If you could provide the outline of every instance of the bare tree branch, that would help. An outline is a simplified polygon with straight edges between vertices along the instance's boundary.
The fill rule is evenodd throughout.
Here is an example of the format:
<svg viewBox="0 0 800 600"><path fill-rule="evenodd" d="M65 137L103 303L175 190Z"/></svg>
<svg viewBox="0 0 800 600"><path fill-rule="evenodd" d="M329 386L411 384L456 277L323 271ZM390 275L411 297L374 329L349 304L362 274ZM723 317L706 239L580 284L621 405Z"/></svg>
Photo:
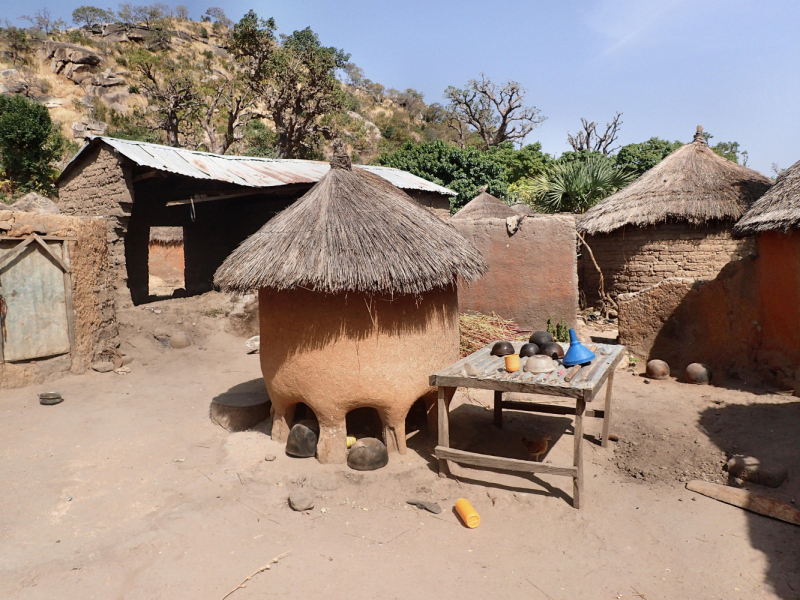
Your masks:
<svg viewBox="0 0 800 600"><path fill-rule="evenodd" d="M598 123L593 121L589 122L585 118L581 118L582 130L574 136L568 132L568 142L575 152L585 150L595 152L600 152L607 155L612 153L617 150L620 146L611 147L613 143L617 140L620 128L623 123L620 119L623 114L618 111L611 122L607 122L605 131L602 135L597 132Z"/></svg>

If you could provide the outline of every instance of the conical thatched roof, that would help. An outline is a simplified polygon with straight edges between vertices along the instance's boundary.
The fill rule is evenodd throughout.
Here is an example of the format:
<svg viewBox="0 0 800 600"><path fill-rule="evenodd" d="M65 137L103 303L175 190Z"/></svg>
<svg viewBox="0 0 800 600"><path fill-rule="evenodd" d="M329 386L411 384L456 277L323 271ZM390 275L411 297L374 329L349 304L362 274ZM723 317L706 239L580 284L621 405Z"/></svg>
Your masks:
<svg viewBox="0 0 800 600"><path fill-rule="evenodd" d="M752 206L734 228L734 234L749 234L772 230L781 230L787 232L792 229L800 227L800 160L779 176L773 187L757 201Z"/></svg>
<svg viewBox="0 0 800 600"><path fill-rule="evenodd" d="M487 193L484 188L481 193L468 203L460 210L453 215L450 219L461 220L474 220L490 218L506 218L517 214L512 208L495 197Z"/></svg>
<svg viewBox="0 0 800 600"><path fill-rule="evenodd" d="M223 289L231 291L244 291L260 288L286 290L301 287L328 293L352 291L393 294L417 294L455 284L458 278L470 281L478 279L488 268L480 252L457 233L453 227L416 203L404 192L380 177L361 169L351 169L349 157L337 155L331 163L331 170L302 197L267 223L256 233L244 241L224 262L215 274L215 283Z"/></svg>
<svg viewBox="0 0 800 600"><path fill-rule="evenodd" d="M175 244L183 242L184 238L183 231L183 227L163 226L158 226L156 227L151 227L150 230L149 241L165 244Z"/></svg>
<svg viewBox="0 0 800 600"><path fill-rule="evenodd" d="M773 182L763 175L719 156L708 147L703 138L702 127L698 127L693 142L676 150L631 184L600 202L579 218L576 223L579 230L590 234L607 233L627 225L642 227L668 221L681 221L696 225L716 220L738 220L753 202L765 193Z"/></svg>

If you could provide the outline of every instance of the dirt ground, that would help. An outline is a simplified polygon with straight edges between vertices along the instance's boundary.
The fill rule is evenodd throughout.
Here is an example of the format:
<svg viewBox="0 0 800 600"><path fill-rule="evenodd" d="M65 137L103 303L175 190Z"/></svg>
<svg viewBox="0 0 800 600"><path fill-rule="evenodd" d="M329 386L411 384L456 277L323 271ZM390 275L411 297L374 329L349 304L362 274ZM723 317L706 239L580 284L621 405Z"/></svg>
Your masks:
<svg viewBox="0 0 800 600"><path fill-rule="evenodd" d="M0 394L3 436L0 451L0 597L26 599L219 599L275 556L292 552L230 596L236 600L263 598L324 598L551 599L800 598L800 528L689 493L681 481L698 478L725 482L722 464L728 455L741 452L789 469L789 480L776 490L758 489L787 501L800 499L800 405L799 400L735 381L712 387L691 386L672 380L646 382L636 370L616 372L613 431L621 440L606 450L597 444L601 421L590 419L585 433L586 504L580 511L571 508L571 479L551 476L520 476L454 466L454 478L441 479L431 453L435 442L424 429L410 432L408 455L394 455L385 469L367 473L286 456L281 445L270 441L268 421L251 431L230 434L208 419L210 400L231 391L264 395L257 355L247 355L242 338L227 333L229 303L219 294L198 299L172 300L121 311L125 351L133 360L126 375L92 372ZM570 418L508 411L502 432L493 426L489 394L475 391L454 398L451 426L454 446L527 459L522 437L548 433L555 442L543 460L571 464L572 431ZM452 509L460 496L470 500L481 515L481 525L472 531L461 525ZM304 486L317 497L314 510L294 513L287 505L288 494ZM195 343L178 351L153 338L180 327ZM405 504L414 497L438 502L444 510L437 516ZM37 392L58 389L66 400L57 406L39 406Z"/></svg>

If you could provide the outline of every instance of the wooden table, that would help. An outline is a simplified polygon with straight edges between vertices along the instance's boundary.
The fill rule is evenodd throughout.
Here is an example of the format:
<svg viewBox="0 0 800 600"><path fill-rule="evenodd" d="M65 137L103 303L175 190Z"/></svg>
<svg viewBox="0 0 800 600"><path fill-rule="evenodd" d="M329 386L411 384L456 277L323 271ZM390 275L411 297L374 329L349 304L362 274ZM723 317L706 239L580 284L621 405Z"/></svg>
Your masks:
<svg viewBox="0 0 800 600"><path fill-rule="evenodd" d="M440 475L444 476L449 470L447 461L503 470L568 476L573 478L573 506L580 509L583 493L583 417L603 418L602 446L607 448L612 408L613 375L625 352L624 345L597 344L596 357L590 365L582 367L570 382L565 381L568 369L562 366L547 374L531 374L521 370L514 373L506 373L503 357L490 356L491 344L430 376L430 384L438 387L438 443L434 453L439 460ZM494 424L502 429L502 410L507 409L553 414L574 415L574 454L572 466L558 466L531 461L498 457L449 448L449 403L458 387L494 390ZM575 399L575 407L533 402L504 400L502 395L507 392L568 397ZM586 410L586 403L592 401L607 381L604 410ZM512 342L517 352L524 342Z"/></svg>

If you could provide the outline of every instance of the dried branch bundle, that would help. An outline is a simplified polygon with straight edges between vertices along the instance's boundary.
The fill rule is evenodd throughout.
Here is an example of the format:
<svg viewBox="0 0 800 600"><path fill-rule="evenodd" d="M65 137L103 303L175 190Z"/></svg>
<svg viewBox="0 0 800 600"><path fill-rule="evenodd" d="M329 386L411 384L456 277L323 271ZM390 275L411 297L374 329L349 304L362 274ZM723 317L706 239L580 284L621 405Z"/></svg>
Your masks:
<svg viewBox="0 0 800 600"><path fill-rule="evenodd" d="M496 314L488 315L471 312L459 314L460 340L460 356L465 357L495 341L527 340L530 332L520 329L518 325L512 321L504 319Z"/></svg>

